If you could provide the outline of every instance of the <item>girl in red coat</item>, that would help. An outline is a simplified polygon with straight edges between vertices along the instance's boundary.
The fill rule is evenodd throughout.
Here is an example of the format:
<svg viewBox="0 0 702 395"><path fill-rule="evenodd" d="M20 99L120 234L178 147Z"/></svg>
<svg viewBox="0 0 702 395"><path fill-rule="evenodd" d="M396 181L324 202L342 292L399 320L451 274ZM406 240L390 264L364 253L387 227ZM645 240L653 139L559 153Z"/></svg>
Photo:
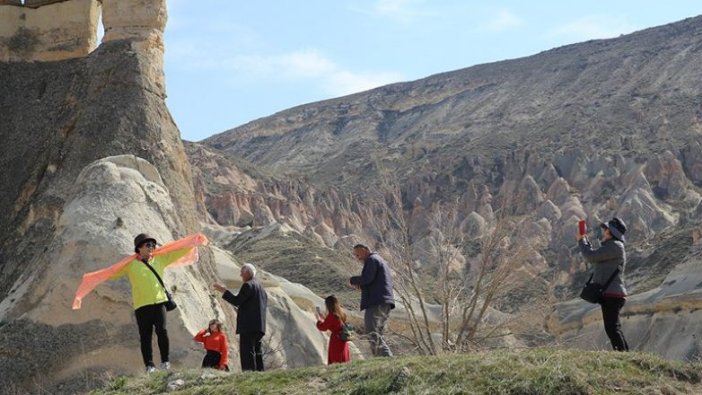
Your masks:
<svg viewBox="0 0 702 395"><path fill-rule="evenodd" d="M340 305L338 300L334 295L330 295L325 300L325 304L327 312L326 316L322 316L319 312L316 315L317 320L316 325L320 331L331 331L328 349L328 364L350 362L349 346L347 341L341 341L340 334L343 324L347 318Z"/></svg>
<svg viewBox="0 0 702 395"><path fill-rule="evenodd" d="M228 365L228 344L226 335L222 331L222 325L218 320L214 319L209 322L208 328L200 331L194 336L194 341L203 343L207 353L202 362L202 368L213 368L221 370L229 371Z"/></svg>

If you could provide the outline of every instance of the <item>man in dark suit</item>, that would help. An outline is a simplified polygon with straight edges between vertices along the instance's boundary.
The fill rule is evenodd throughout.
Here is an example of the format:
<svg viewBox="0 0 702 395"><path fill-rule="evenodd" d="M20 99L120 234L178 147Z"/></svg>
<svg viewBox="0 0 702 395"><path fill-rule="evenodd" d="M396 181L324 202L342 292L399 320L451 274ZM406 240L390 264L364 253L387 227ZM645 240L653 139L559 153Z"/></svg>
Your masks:
<svg viewBox="0 0 702 395"><path fill-rule="evenodd" d="M236 296L220 284L213 284L213 288L223 293L222 298L238 308L236 333L240 336L240 358L242 371L264 371L261 339L265 334L266 329L267 293L256 278L256 270L252 264L246 263L241 268L240 275L243 281L239 292Z"/></svg>

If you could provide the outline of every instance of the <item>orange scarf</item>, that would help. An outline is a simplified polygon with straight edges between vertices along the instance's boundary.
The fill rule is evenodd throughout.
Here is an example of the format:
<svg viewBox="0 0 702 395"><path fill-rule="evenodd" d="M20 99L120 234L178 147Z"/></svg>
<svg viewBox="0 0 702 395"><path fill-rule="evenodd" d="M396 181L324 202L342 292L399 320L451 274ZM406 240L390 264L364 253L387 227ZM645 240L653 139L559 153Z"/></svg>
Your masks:
<svg viewBox="0 0 702 395"><path fill-rule="evenodd" d="M75 295L72 308L76 310L81 308L82 299L100 284L106 281L132 261L136 259L138 255L136 253L122 259L116 263L106 268L92 272L85 273ZM204 246L208 244L207 238L202 234L198 233L196 234L187 236L179 240L173 241L160 247L152 253L156 256L180 249L189 248L191 249L188 253L168 266L169 268L189 265L198 261L198 255L197 246Z"/></svg>

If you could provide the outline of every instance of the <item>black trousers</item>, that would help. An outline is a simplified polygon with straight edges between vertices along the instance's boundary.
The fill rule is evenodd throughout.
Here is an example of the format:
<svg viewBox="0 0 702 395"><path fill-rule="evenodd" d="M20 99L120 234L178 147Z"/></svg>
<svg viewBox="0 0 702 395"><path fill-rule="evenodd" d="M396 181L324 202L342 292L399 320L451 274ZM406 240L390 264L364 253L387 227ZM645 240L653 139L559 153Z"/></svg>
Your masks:
<svg viewBox="0 0 702 395"><path fill-rule="evenodd" d="M625 303L625 299L621 298L603 298L601 305L605 331L610 340L612 346L615 351L629 351L629 348L621 328L620 317L620 312Z"/></svg>
<svg viewBox="0 0 702 395"><path fill-rule="evenodd" d="M135 312L136 319L139 331L142 355L145 366L155 366L153 361L152 342L152 337L154 328L157 336L157 341L160 353L161 362L169 362L169 342L166 324L166 310L164 304L156 304L139 307Z"/></svg>
<svg viewBox="0 0 702 395"><path fill-rule="evenodd" d="M240 333L240 359L242 371L264 371L262 347L262 339L264 334L259 332L255 332L251 333Z"/></svg>

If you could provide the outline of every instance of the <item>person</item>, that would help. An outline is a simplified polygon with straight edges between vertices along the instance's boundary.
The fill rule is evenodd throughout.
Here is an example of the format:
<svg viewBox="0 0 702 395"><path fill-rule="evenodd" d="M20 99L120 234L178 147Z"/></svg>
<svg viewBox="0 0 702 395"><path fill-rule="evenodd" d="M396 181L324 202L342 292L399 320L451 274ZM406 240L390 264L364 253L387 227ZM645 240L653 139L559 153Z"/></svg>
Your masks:
<svg viewBox="0 0 702 395"><path fill-rule="evenodd" d="M392 277L388 264L379 254L370 251L368 247L362 244L358 244L353 247L354 256L363 264L361 275L350 277L348 284L351 288L361 289L361 298L360 309L364 311L364 329L370 340L372 356L393 356L383 336L385 325L391 310L395 308Z"/></svg>
<svg viewBox="0 0 702 395"><path fill-rule="evenodd" d="M241 268L240 273L243 283L239 292L236 296L220 284L213 284L214 289L223 293L222 298L238 308L236 333L239 334L240 348L240 358L242 371L264 371L263 363L262 340L266 330L267 293L256 277L256 269L252 264L246 263Z"/></svg>
<svg viewBox="0 0 702 395"><path fill-rule="evenodd" d="M155 330L161 361L161 369L168 370L170 366L169 357L169 341L167 329L167 314L165 304L168 300L165 289L154 273L154 270L162 279L165 268L190 252L191 248L183 248L167 253L155 256L154 251L158 245L157 240L145 233L141 233L134 238L134 249L137 254L135 258L110 278L114 280L126 275L131 285L133 302L140 340L141 352L146 372L150 373L156 370L153 359L152 336Z"/></svg>
<svg viewBox="0 0 702 395"><path fill-rule="evenodd" d="M605 331L610 340L613 349L617 351L628 351L629 347L621 328L620 313L626 301L627 292L624 283L624 273L626 264L625 239L624 234L627 229L625 224L619 217L614 217L609 221L600 225L602 231L601 246L597 250L593 248L585 235L578 234L577 238L581 253L586 260L594 264L592 282L605 285L610 278L613 279L603 292L603 296L600 302L604 324Z"/></svg>
<svg viewBox="0 0 702 395"><path fill-rule="evenodd" d="M208 323L208 328L200 330L193 338L194 341L202 343L206 351L206 355L203 359L202 364L202 368L213 368L215 369L229 371L228 364L228 342L226 334L222 330L222 324L217 319L213 319Z"/></svg>
<svg viewBox="0 0 702 395"><path fill-rule="evenodd" d="M351 361L348 342L341 340L340 334L343 326L346 321L347 317L342 309L338 300L333 294L325 298L326 316L315 313L317 319L316 326L321 331L331 331L328 348L328 364L339 363L345 363Z"/></svg>

